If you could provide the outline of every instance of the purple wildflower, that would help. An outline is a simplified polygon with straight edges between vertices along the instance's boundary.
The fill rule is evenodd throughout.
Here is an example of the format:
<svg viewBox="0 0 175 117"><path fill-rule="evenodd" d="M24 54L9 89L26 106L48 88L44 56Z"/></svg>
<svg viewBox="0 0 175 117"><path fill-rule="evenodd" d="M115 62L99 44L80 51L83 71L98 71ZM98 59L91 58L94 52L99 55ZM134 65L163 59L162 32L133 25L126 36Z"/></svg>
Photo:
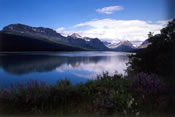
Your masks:
<svg viewBox="0 0 175 117"><path fill-rule="evenodd" d="M165 91L165 86L161 80L159 79L158 75L154 74L150 74L141 72L142 73L137 74L132 80L132 87L134 90L135 91L139 93L142 93L148 95L162 93Z"/></svg>

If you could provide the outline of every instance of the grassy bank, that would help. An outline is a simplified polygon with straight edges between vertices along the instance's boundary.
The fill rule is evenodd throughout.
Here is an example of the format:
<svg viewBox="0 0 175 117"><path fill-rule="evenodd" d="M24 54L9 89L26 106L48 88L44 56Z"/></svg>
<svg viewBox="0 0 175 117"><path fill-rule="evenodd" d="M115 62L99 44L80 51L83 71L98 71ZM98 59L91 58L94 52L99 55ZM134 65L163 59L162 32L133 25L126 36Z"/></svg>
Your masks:
<svg viewBox="0 0 175 117"><path fill-rule="evenodd" d="M132 78L128 78L128 76L124 76L116 74L113 76L109 76L108 73L104 73L102 76L98 76L97 80L89 81L83 84L82 83L73 85L67 80L62 80L57 82L55 86L47 85L43 82L29 81L25 84L20 84L12 85L10 89L0 89L0 113L5 114L68 114L75 114L79 113L84 114L93 113L91 114L110 115L131 115L158 114L167 112L167 93L166 85L160 80L158 76L154 74L140 73Z"/></svg>

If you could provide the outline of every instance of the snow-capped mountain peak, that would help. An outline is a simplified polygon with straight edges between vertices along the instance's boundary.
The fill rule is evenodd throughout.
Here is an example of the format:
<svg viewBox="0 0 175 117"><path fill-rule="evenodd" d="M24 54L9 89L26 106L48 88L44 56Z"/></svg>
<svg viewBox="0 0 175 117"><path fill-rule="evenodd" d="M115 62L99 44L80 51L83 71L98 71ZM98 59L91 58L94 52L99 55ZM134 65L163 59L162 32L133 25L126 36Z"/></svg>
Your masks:
<svg viewBox="0 0 175 117"><path fill-rule="evenodd" d="M118 47L122 45L133 47L133 45L130 41L126 40L124 41L122 41L118 44L117 45Z"/></svg>
<svg viewBox="0 0 175 117"><path fill-rule="evenodd" d="M71 35L69 35L73 38L84 38L81 36L77 33L74 33Z"/></svg>

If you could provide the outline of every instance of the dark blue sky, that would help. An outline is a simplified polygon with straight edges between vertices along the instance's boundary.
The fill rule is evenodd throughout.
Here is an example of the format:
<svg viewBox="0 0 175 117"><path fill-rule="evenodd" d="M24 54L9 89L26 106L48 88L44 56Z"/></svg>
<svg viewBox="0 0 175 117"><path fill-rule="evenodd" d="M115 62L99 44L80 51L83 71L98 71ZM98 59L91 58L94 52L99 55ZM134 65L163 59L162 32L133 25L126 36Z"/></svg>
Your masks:
<svg viewBox="0 0 175 117"><path fill-rule="evenodd" d="M9 24L18 23L26 24L34 26L40 26L49 27L55 29L59 27L64 27L71 26L77 24L81 22L85 22L94 19L101 19L108 18L124 20L136 20L153 21L164 20L169 18L171 17L167 17L167 1L169 0L0 0L0 29L5 26ZM121 6L125 9L122 10L109 15L98 13L97 14L96 9L105 7L110 6L114 6L116 5Z"/></svg>

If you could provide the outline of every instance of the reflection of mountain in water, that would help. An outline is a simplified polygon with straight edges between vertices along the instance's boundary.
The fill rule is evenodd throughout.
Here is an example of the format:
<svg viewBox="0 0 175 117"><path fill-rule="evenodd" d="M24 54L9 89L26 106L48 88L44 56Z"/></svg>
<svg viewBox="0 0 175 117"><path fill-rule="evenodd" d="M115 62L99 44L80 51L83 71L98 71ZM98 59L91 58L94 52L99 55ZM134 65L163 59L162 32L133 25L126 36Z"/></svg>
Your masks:
<svg viewBox="0 0 175 117"><path fill-rule="evenodd" d="M16 74L17 75L29 73L34 72L47 72L51 71L55 69L63 64L69 64L73 67L75 67L81 63L96 63L102 60L107 59L107 57L97 56L76 57L55 56L43 55L35 55L17 54L6 54L4 55L0 55L0 66L3 70L12 74Z"/></svg>

